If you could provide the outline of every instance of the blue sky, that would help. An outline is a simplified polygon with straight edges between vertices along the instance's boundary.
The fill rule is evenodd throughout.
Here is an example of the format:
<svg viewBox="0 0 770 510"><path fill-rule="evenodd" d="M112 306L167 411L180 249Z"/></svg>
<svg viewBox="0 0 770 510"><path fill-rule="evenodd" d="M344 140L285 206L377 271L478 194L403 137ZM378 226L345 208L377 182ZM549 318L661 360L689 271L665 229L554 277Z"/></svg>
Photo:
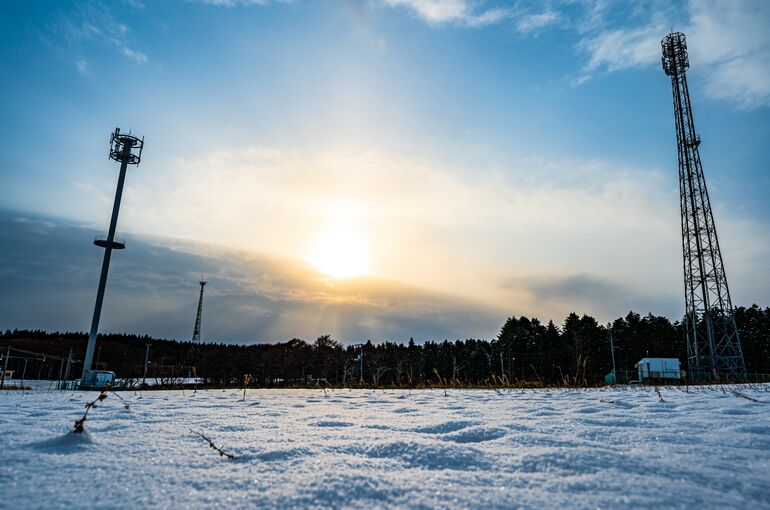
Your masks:
<svg viewBox="0 0 770 510"><path fill-rule="evenodd" d="M118 168L106 159L108 134L116 126L146 136L145 160L129 174L120 224L121 232L146 247L173 244L203 257L261 256L308 263L322 280L330 258L361 268L366 279L391 282L469 301L468 318L482 308L493 317L527 313L560 321L568 311L589 313L606 320L632 309L678 317L682 312L676 153L670 83L660 68L660 39L672 28L687 33L690 50L690 86L704 165L735 302L741 304L769 302L770 210L767 164L770 154L770 6L758 1L640 2L567 1L531 2L451 0L291 1L128 1L4 2L0 7L0 54L7 70L1 79L0 194L6 218L35 218L99 234L106 227ZM336 292L320 297L295 281L296 291L314 303L355 301ZM376 310L361 320L371 327L330 333L343 336L376 335ZM435 328L435 335L490 335L500 324L482 331L472 328ZM286 327L254 330L254 338L294 337ZM95 291L98 259L91 275L86 270L73 285ZM83 298L82 316L66 327L85 330L92 298ZM115 327L141 327L144 312L140 309ZM42 309L39 321L56 330L55 314ZM179 274L202 272L190 258ZM341 254L325 246L343 234ZM5 314L0 327L14 327L16 317ZM163 335L186 337L182 326ZM96 256L85 241L83 259ZM420 335L430 337L430 327L421 326ZM247 339L246 328L230 334ZM269 263L259 270L269 278Z"/></svg>

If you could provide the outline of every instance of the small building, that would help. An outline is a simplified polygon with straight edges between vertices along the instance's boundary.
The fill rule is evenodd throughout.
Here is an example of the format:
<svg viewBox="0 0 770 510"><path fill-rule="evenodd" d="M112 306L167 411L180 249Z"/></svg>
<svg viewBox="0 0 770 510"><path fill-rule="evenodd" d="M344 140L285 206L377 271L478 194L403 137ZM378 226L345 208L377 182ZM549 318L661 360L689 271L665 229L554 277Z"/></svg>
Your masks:
<svg viewBox="0 0 770 510"><path fill-rule="evenodd" d="M637 370L639 382L643 382L649 380L677 380L681 379L680 361L675 358L642 358L635 366Z"/></svg>
<svg viewBox="0 0 770 510"><path fill-rule="evenodd" d="M115 380L115 373L111 371L97 370L93 370L89 372L90 380L80 384L80 389L101 389L113 384Z"/></svg>

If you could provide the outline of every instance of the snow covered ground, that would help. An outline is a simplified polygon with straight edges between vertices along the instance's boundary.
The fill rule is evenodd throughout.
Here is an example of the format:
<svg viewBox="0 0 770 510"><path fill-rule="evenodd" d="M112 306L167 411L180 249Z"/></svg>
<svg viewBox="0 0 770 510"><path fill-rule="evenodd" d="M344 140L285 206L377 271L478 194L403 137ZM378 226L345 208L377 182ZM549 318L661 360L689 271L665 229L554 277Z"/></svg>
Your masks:
<svg viewBox="0 0 770 510"><path fill-rule="evenodd" d="M663 402L651 388L575 391L537 390L506 392L463 390L400 391L388 390L300 390L249 390L244 402L240 391L230 390L121 393L130 408L112 394L90 414L82 436L68 433L92 393L47 392L43 390L0 392L0 508L241 508L330 507L387 508L642 507L703 507L770 508L770 392L743 390L758 403L716 389L687 394L677 389L662 389ZM190 430L202 431L226 451L239 456L234 461L221 457Z"/></svg>

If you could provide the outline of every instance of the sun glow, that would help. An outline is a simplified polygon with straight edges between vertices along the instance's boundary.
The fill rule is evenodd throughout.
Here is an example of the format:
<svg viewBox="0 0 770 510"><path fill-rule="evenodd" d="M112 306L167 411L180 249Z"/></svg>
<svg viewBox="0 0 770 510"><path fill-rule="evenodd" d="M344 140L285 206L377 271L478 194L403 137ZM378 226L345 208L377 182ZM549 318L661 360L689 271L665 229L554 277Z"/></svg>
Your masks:
<svg viewBox="0 0 770 510"><path fill-rule="evenodd" d="M345 279L367 274L367 254L365 236L357 229L350 225L339 224L333 226L320 237L314 246L310 261L315 267L324 273L336 279Z"/></svg>

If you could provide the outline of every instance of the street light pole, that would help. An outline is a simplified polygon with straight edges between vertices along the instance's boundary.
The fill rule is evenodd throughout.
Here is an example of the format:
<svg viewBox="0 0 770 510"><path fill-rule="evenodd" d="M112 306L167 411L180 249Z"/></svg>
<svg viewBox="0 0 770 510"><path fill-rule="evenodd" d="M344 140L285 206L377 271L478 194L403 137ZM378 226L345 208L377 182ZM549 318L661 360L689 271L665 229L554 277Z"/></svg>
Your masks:
<svg viewBox="0 0 770 510"><path fill-rule="evenodd" d="M143 387L146 383L146 378L148 366L148 361L150 346L150 344L146 344L146 352L145 356L144 365L143 378L142 385Z"/></svg>

